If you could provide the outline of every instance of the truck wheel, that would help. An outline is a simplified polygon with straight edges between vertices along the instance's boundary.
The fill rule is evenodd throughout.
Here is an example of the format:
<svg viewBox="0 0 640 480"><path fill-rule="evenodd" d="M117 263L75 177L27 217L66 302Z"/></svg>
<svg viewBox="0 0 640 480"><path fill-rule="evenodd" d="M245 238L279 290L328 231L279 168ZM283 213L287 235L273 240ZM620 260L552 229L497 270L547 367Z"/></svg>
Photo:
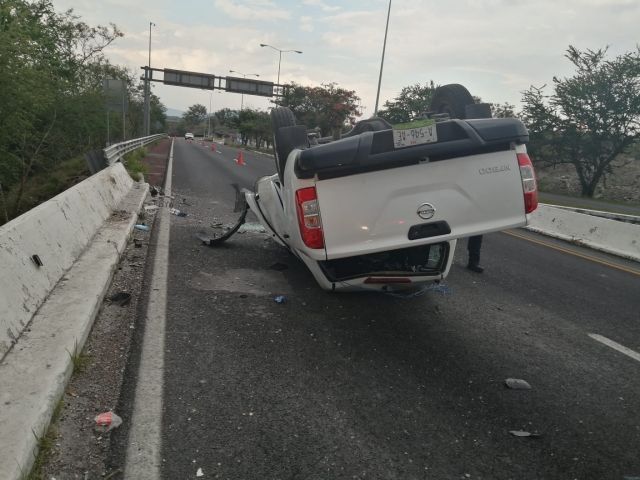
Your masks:
<svg viewBox="0 0 640 480"><path fill-rule="evenodd" d="M291 127L296 125L295 118L291 110L286 107L276 107L271 110L270 118L272 135L273 135L273 145L276 168L281 181L283 180L284 169L287 158L291 150L285 151L288 146L286 145L279 145L277 141L277 133L280 128L287 127Z"/></svg>
<svg viewBox="0 0 640 480"><path fill-rule="evenodd" d="M476 103L468 90L463 86L459 84L449 84L437 88L434 93L430 106L430 110L440 113L447 113L452 119L465 119L465 106Z"/></svg>

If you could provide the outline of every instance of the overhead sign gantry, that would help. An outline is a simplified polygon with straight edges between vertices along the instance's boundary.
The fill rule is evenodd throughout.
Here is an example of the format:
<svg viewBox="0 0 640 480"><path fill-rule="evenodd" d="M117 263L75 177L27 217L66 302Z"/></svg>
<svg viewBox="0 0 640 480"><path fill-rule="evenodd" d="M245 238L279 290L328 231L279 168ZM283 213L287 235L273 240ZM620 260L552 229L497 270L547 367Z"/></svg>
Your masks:
<svg viewBox="0 0 640 480"><path fill-rule="evenodd" d="M209 90L220 90L229 92L267 97L283 97L285 90L288 86L257 80L226 76L224 77L209 74L169 69L161 69L141 67L145 72L145 76L142 80L164 83L166 85L170 85ZM161 73L163 78L154 78L155 72Z"/></svg>

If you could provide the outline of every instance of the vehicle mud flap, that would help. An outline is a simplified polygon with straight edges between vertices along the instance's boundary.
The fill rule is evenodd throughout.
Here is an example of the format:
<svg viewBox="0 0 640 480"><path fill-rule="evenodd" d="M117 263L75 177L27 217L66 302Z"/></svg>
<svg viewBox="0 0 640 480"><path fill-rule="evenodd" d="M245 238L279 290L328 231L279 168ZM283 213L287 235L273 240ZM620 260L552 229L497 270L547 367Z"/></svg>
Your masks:
<svg viewBox="0 0 640 480"><path fill-rule="evenodd" d="M215 233L211 236L205 232L198 232L196 235L205 245L212 246L218 245L224 242L234 235L245 222L247 213L249 209L249 206L246 200L244 192L240 192L238 184L231 184L236 193L236 199L234 209L234 213L241 213L240 217L233 227L223 235L218 237Z"/></svg>

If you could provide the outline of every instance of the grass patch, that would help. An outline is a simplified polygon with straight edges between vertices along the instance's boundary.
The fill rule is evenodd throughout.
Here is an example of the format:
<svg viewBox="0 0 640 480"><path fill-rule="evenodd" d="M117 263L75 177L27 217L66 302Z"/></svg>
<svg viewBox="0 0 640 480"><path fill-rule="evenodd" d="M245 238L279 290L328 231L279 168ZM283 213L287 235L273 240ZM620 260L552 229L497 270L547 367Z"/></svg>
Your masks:
<svg viewBox="0 0 640 480"><path fill-rule="evenodd" d="M19 187L19 185L14 185L9 192L5 193L5 200L10 220L26 212L52 198L91 175L83 155L60 163L54 166L48 171L39 173L29 178L25 184L21 202L20 208L16 210L16 204ZM4 215L0 215L0 224L2 224L4 219Z"/></svg>
<svg viewBox="0 0 640 480"><path fill-rule="evenodd" d="M128 172L133 180L137 181L141 179L141 175L148 175L148 167L141 162L142 158L146 157L148 150L145 146L144 148L139 148L127 154L123 157L122 162Z"/></svg>
<svg viewBox="0 0 640 480"><path fill-rule="evenodd" d="M73 352L67 351L72 361L74 367L73 372L74 375L83 371L92 364L92 360L90 356L85 355L80 351L78 351L78 345L76 339Z"/></svg>
<svg viewBox="0 0 640 480"><path fill-rule="evenodd" d="M44 480L44 473L43 471L48 462L58 434L56 425L64 406L64 394L59 400L54 410L52 418L48 428L40 437L34 432L33 433L37 440L38 446L38 453L36 457L32 471L28 476L24 472L21 477L25 480Z"/></svg>

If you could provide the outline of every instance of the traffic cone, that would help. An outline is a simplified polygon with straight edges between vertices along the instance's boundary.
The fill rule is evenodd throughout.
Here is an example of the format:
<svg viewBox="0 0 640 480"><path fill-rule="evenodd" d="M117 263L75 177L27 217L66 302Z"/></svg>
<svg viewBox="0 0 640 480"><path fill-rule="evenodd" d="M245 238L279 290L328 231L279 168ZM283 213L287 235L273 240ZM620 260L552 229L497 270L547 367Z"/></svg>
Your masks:
<svg viewBox="0 0 640 480"><path fill-rule="evenodd" d="M215 151L215 144L213 143L212 142L211 151Z"/></svg>
<svg viewBox="0 0 640 480"><path fill-rule="evenodd" d="M205 142L204 139L202 142L202 146L205 146Z"/></svg>
<svg viewBox="0 0 640 480"><path fill-rule="evenodd" d="M194 143L193 142L193 139L190 139L190 144Z"/></svg>
<svg viewBox="0 0 640 480"><path fill-rule="evenodd" d="M243 158L242 151L240 151L238 156L237 163L240 165L245 165Z"/></svg>

